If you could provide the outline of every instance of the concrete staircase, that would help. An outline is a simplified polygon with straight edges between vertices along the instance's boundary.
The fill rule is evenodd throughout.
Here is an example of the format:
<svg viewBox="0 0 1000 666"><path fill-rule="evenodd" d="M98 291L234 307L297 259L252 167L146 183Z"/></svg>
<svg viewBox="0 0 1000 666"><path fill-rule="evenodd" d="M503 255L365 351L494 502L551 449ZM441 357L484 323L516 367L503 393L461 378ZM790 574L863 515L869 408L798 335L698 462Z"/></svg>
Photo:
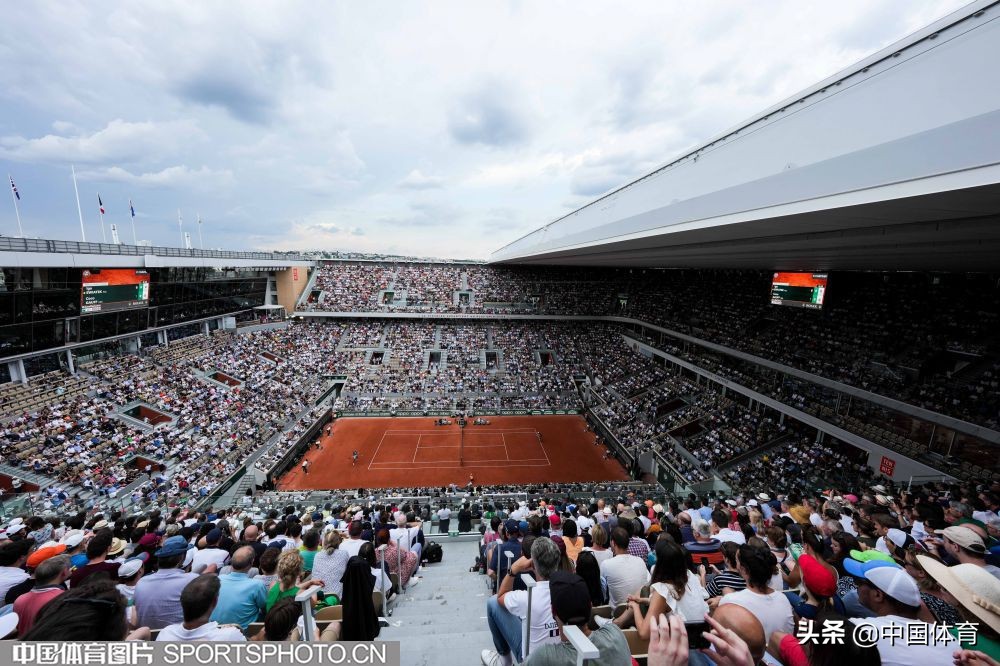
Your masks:
<svg viewBox="0 0 1000 666"><path fill-rule="evenodd" d="M441 563L424 566L421 570L422 581L406 591L389 618L390 626L381 631L380 640L400 640L402 663L408 666L473 666L480 663L480 652L493 646L486 619L486 604L489 594L486 576L468 572L478 553L478 534L476 539L442 540L443 558Z"/></svg>

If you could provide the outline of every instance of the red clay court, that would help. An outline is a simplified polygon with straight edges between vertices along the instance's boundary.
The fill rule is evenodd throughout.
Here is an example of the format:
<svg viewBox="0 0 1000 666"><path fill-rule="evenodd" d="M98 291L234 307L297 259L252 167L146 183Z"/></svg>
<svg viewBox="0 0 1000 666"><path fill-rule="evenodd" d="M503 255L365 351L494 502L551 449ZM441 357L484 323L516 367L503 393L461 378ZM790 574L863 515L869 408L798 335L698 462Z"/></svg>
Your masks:
<svg viewBox="0 0 1000 666"><path fill-rule="evenodd" d="M435 426L436 417L406 417L386 418L368 417L335 419L331 435L322 437L319 449L310 449L304 457L310 461L309 474L304 474L300 461L278 481L278 490L360 488L466 485L471 473L477 485L628 480L629 476L614 458L603 459L606 448L594 445L594 433L587 430L584 417L569 415L546 416L487 416L490 425L473 425L470 418L463 434L456 422L446 426ZM352 451L359 451L358 465L352 465Z"/></svg>

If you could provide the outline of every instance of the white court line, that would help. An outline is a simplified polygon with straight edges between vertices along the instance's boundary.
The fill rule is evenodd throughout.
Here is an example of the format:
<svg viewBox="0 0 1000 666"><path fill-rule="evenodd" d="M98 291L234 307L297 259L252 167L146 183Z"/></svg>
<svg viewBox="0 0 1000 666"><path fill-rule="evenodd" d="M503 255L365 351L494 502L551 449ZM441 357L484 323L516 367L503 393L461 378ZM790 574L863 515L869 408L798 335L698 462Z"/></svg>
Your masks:
<svg viewBox="0 0 1000 666"><path fill-rule="evenodd" d="M418 439L416 445L413 456L413 461L411 462L416 462L417 453L419 452L420 446L420 440L423 435L418 435Z"/></svg>
<svg viewBox="0 0 1000 666"><path fill-rule="evenodd" d="M539 441L538 442L545 456L547 462L549 462L549 458L547 454L547 452L542 442L541 437L539 437Z"/></svg>
<svg viewBox="0 0 1000 666"><path fill-rule="evenodd" d="M372 465L377 457L378 452L386 435L385 431L375 451L369 464L367 469L370 470Z"/></svg>
<svg viewBox="0 0 1000 666"><path fill-rule="evenodd" d="M472 430L466 430L466 435L507 433L512 434L533 434L538 431L528 428L521 429L494 429ZM456 434L456 431L442 430L385 430L384 434L394 435L413 434L418 434L439 435L443 436Z"/></svg>
<svg viewBox="0 0 1000 666"><path fill-rule="evenodd" d="M428 446L420 446L421 449L454 449L461 448L461 445L450 445ZM464 448L489 448L500 447L500 444L469 445L467 444Z"/></svg>
<svg viewBox="0 0 1000 666"><path fill-rule="evenodd" d="M550 465L542 462L534 463L513 463L503 460L497 460L495 461L477 461L473 463L446 465L419 463L413 464L379 463L375 470L406 470L421 469L436 470L434 469L447 470L462 469L472 467L493 467L497 464L503 464L514 467L546 467Z"/></svg>
<svg viewBox="0 0 1000 666"><path fill-rule="evenodd" d="M501 433L502 440L505 452L505 457L506 457L509 462L510 460L509 455L509 451L508 451L504 433Z"/></svg>

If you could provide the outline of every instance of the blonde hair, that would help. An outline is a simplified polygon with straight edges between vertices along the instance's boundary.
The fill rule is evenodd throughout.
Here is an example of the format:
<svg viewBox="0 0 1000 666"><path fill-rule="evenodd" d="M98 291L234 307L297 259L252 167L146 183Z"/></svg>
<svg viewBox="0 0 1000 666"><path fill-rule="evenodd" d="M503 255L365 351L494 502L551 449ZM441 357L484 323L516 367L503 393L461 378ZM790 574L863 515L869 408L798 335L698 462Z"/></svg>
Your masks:
<svg viewBox="0 0 1000 666"><path fill-rule="evenodd" d="M608 543L608 537L606 532L599 524L595 524L590 530L590 534L594 545L602 547L607 547Z"/></svg>
<svg viewBox="0 0 1000 666"><path fill-rule="evenodd" d="M283 590L287 590L295 586L302 574L304 564L304 560L297 550L289 550L281 554L278 561L276 571L280 585Z"/></svg>
<svg viewBox="0 0 1000 666"><path fill-rule="evenodd" d="M328 531L324 539L324 546L325 550L328 555L332 554L339 546L343 540L343 536L339 530L333 529Z"/></svg>

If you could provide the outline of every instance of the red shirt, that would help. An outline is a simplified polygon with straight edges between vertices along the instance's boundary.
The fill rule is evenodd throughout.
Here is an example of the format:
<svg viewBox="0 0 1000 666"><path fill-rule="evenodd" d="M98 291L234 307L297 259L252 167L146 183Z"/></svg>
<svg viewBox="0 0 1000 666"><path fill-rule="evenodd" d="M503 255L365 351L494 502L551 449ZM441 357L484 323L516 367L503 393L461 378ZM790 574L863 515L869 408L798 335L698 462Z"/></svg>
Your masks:
<svg viewBox="0 0 1000 666"><path fill-rule="evenodd" d="M46 588L35 588L17 598L13 605L13 611L18 614L17 634L20 638L31 629L38 613L44 605L65 591L60 587L48 587Z"/></svg>

